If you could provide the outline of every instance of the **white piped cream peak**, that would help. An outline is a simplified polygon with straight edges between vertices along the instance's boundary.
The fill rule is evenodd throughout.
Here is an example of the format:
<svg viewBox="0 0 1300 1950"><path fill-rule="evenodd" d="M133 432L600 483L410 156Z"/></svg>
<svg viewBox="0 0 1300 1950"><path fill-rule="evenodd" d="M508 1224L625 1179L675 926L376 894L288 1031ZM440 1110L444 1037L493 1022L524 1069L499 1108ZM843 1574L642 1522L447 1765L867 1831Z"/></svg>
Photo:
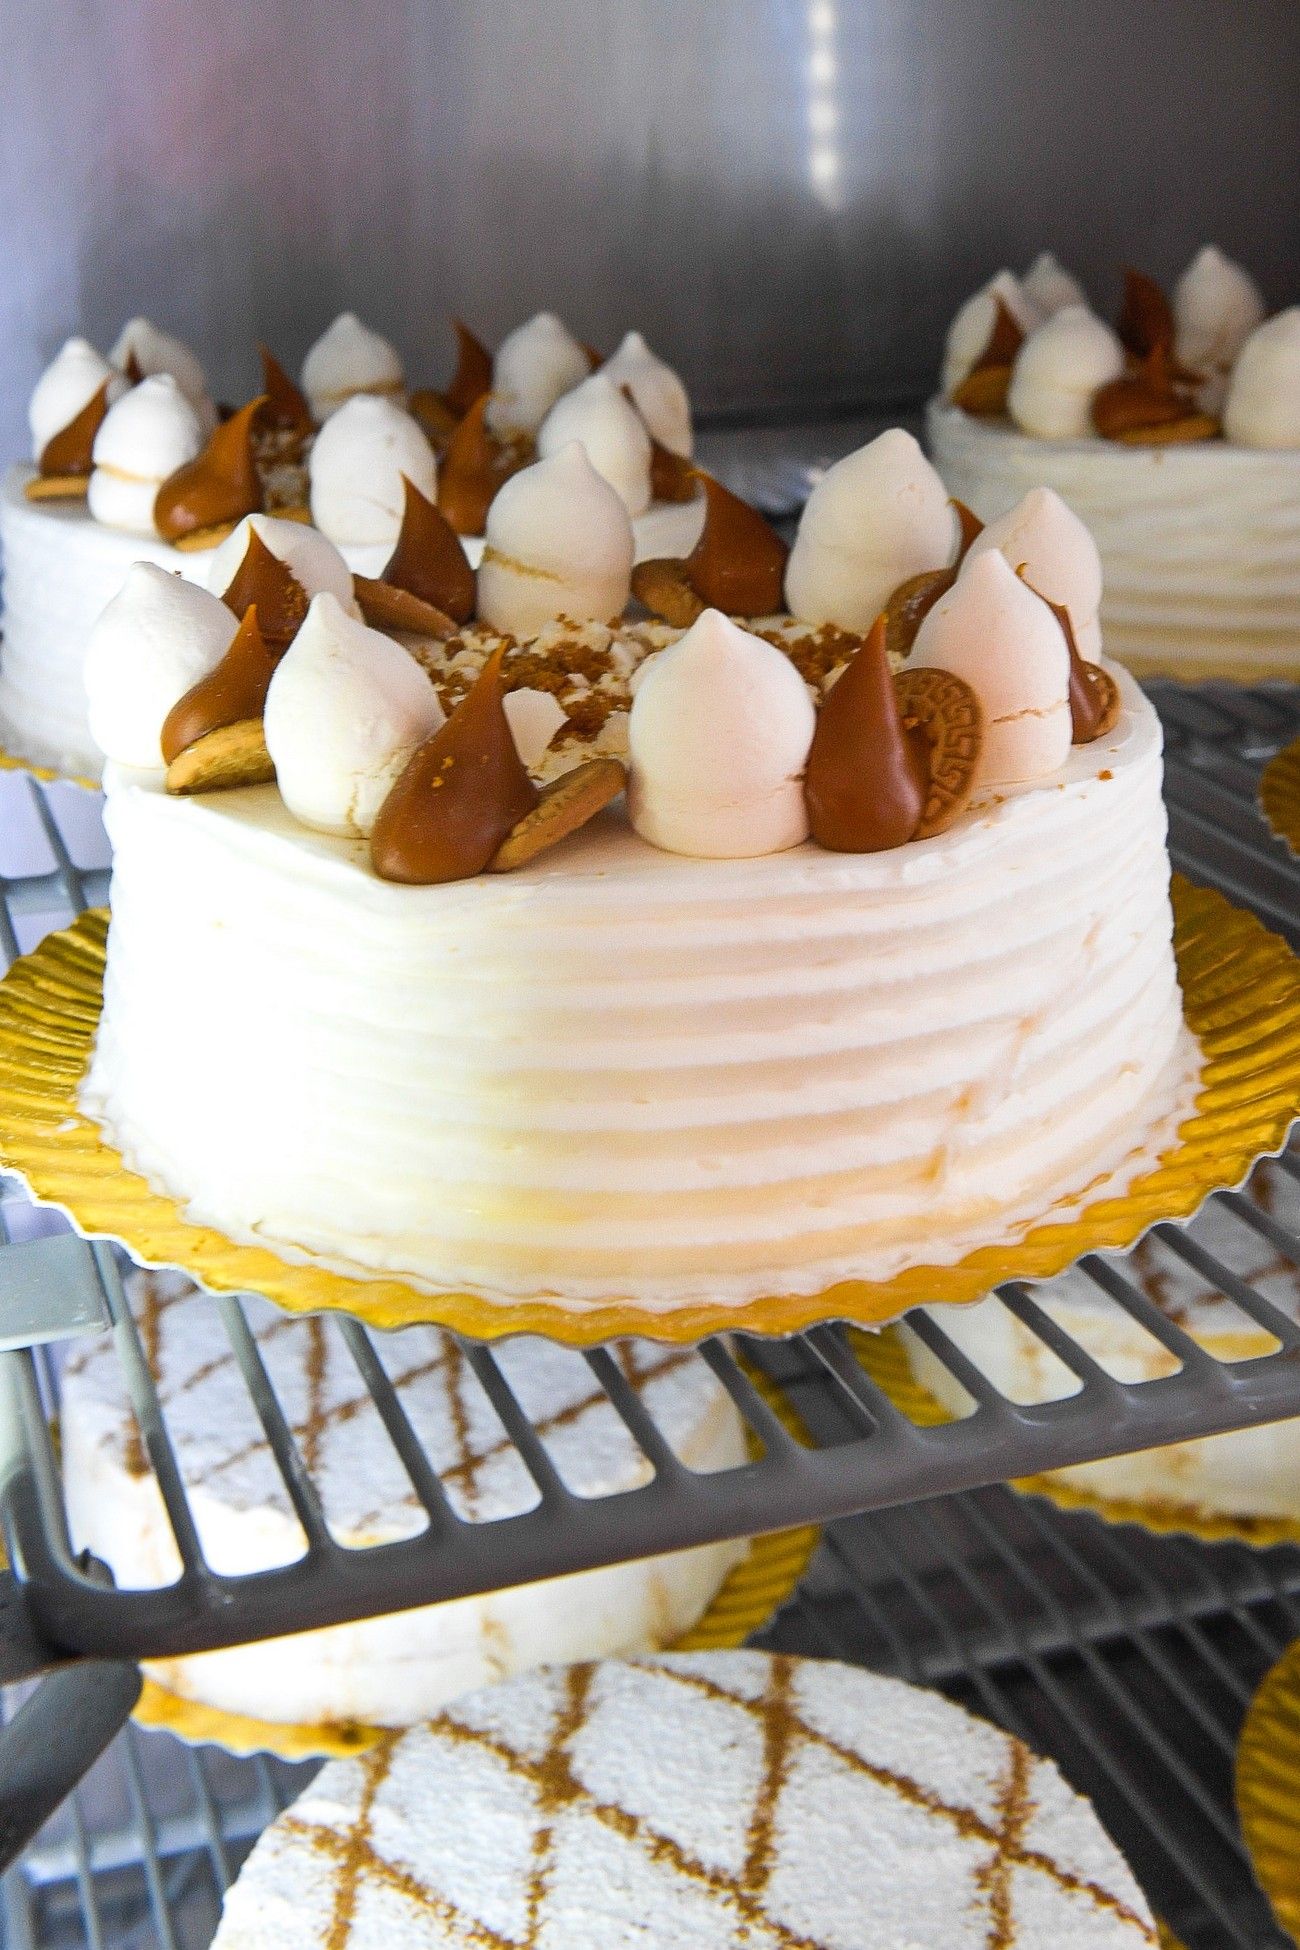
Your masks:
<svg viewBox="0 0 1300 1950"><path fill-rule="evenodd" d="M1103 581L1101 558L1090 530L1051 488L1036 487L1004 516L986 525L969 550L969 560L990 549L997 549L1038 594L1068 609L1078 651L1089 661L1097 661L1102 647L1099 618Z"/></svg>
<svg viewBox="0 0 1300 1950"><path fill-rule="evenodd" d="M113 366L84 338L74 337L67 340L39 378L29 400L28 415L33 461L38 461L52 438L71 424L105 384L109 384L108 400L110 405L121 395L126 382Z"/></svg>
<svg viewBox="0 0 1300 1950"><path fill-rule="evenodd" d="M484 554L478 573L478 614L483 622L519 637L531 636L561 615L575 622L608 621L622 613L630 593L634 543L630 518L619 495L597 471L577 441L511 477L494 498L488 512Z"/></svg>
<svg viewBox="0 0 1300 1950"><path fill-rule="evenodd" d="M363 323L354 312L346 312L337 317L308 350L301 371L302 386L315 419L323 423L356 394L374 394L402 403L405 395L405 378L401 356L389 341Z"/></svg>
<svg viewBox="0 0 1300 1950"><path fill-rule="evenodd" d="M497 348L493 368L492 396L485 412L490 431L502 438L535 435L555 402L590 374L591 363L586 352L555 314L543 311L510 332Z"/></svg>
<svg viewBox="0 0 1300 1950"><path fill-rule="evenodd" d="M437 497L437 464L431 444L416 419L391 400L359 392L334 411L315 439L309 462L311 514L316 525L332 542L344 546L395 546L401 526L405 495L403 476L431 501Z"/></svg>
<svg viewBox="0 0 1300 1950"><path fill-rule="evenodd" d="M1224 432L1228 439L1246 447L1262 449L1300 449L1300 306L1293 306L1269 319L1252 333L1242 348L1230 377L1223 415Z"/></svg>
<svg viewBox="0 0 1300 1950"><path fill-rule="evenodd" d="M107 526L146 536L155 536L154 504L161 482L200 452L205 435L199 414L170 373L160 373L147 378L121 396L106 414L93 443L93 467L88 490L88 509L93 518Z"/></svg>
<svg viewBox="0 0 1300 1950"><path fill-rule="evenodd" d="M1124 372L1124 348L1113 330L1084 306L1069 304L1032 331L1020 349L1013 367L1007 403L1010 416L1024 432L1046 439L1084 438L1093 434L1091 411L1094 393Z"/></svg>
<svg viewBox="0 0 1300 1950"><path fill-rule="evenodd" d="M164 723L173 706L221 661L236 633L239 621L216 595L154 564L139 562L130 568L120 590L103 611L87 639L83 664L90 730L107 760L133 768L161 769L164 763L160 740Z"/></svg>
<svg viewBox="0 0 1300 1950"><path fill-rule="evenodd" d="M693 432L691 408L687 390L678 374L652 351L639 331L629 331L601 370L619 386L627 388L649 432L660 445L687 459L693 453Z"/></svg>
<svg viewBox="0 0 1300 1950"><path fill-rule="evenodd" d="M639 411L623 396L616 382L602 368L556 400L537 435L537 453L542 460L552 457L571 441L579 441L597 472L614 488L632 518L644 512L650 503L651 438Z"/></svg>

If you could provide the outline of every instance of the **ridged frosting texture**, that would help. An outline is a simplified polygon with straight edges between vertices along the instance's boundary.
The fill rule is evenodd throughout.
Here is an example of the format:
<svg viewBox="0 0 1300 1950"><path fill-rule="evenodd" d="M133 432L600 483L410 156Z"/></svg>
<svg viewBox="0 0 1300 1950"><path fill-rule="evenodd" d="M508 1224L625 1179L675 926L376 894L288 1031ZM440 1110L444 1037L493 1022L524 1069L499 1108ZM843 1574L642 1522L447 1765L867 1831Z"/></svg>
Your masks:
<svg viewBox="0 0 1300 1950"><path fill-rule="evenodd" d="M806 846L758 860L686 860L648 848L618 817L604 820L517 873L416 890L377 881L358 846L297 827L271 787L184 801L117 777L106 810L115 861L105 1007L84 1102L131 1164L186 1201L195 1219L347 1267L397 1272L433 1290L470 1288L501 1300L547 1293L570 1305L631 1294L648 1307L821 1290L841 1277L887 1278L906 1264L958 1260L974 1245L1001 1238L1130 1156L1135 1131L1174 1109L1194 1061L1185 1036L1172 952L1158 720L1121 672L1124 712L1114 735L1074 752L1059 779L987 802L942 836L881 855L843 857Z"/></svg>
<svg viewBox="0 0 1300 1950"><path fill-rule="evenodd" d="M408 1726L459 1693L542 1662L651 1649L692 1624L745 1546L725 1543L378 1618L149 1665L150 1675L172 1691L225 1711L283 1724L348 1721ZM295 1561L305 1542L231 1352L230 1341L208 1297L175 1274L136 1274L129 1294L168 1412L168 1423L205 1553L218 1571L239 1576ZM289 1321L266 1303L250 1297L245 1311L336 1538L360 1548L418 1535L426 1518L336 1326L319 1321ZM148 1587L174 1578L181 1568L160 1492L145 1462L111 1336L78 1342L63 1375L63 1473L73 1537L108 1562L122 1584ZM537 1491L457 1343L433 1329L376 1337L374 1347L459 1518L490 1523L533 1508ZM649 1476L648 1466L579 1355L533 1338L516 1338L497 1352L509 1384L541 1431L563 1480L579 1495L601 1496L633 1488ZM619 1351L620 1365L664 1436L692 1469L727 1469L745 1461L744 1430L726 1392L697 1354L632 1342Z"/></svg>
<svg viewBox="0 0 1300 1950"><path fill-rule="evenodd" d="M469 1696L379 1753L329 1764L260 1839L227 1898L213 1950L452 1950L955 1950L1132 1950L1157 1944L1149 1910L1129 1870L1092 1811L1047 1760L933 1692L841 1664L747 1652L682 1654L550 1671Z"/></svg>
<svg viewBox="0 0 1300 1950"><path fill-rule="evenodd" d="M932 402L928 416L928 445L948 490L988 521L1004 514L1031 489L1045 484L1056 491L1093 534L1105 571L1100 623L1107 655L1173 669L1246 669L1293 674L1300 662L1300 452L1248 450L1220 442L1161 448L1130 447L1097 439L1052 443L982 422L942 402Z"/></svg>
<svg viewBox="0 0 1300 1950"><path fill-rule="evenodd" d="M0 486L0 542L4 566L3 642L0 646L0 741L10 753L87 778L98 778L103 757L89 727L83 668L87 639L101 611L118 592L133 563L144 560L198 582L206 581L212 551L181 552L158 539L109 528L89 517L84 502L28 502L22 490L32 470L15 466Z"/></svg>

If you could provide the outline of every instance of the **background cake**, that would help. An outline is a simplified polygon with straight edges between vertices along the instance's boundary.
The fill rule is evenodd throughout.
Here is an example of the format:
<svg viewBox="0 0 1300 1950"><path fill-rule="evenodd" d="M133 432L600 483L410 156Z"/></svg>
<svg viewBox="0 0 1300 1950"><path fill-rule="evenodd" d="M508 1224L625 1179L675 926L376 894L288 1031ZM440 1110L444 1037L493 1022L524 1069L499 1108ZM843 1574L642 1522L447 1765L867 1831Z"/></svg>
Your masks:
<svg viewBox="0 0 1300 1950"><path fill-rule="evenodd" d="M300 1727L346 1724L411 1725L462 1692L537 1664L665 1646L696 1621L746 1546L726 1543L401 1613L145 1666L147 1674L172 1693L237 1716ZM232 1576L295 1560L305 1543L241 1380L214 1302L177 1275L136 1275L128 1284L205 1555L214 1570ZM415 1535L427 1520L337 1329L319 1320L295 1322L250 1298L245 1311L336 1540L354 1548ZM181 1568L163 1503L127 1401L114 1344L106 1335L81 1343L63 1367L62 1476L74 1541L109 1564L119 1585L152 1587L172 1580ZM533 1507L537 1490L455 1341L434 1330L415 1328L373 1343L420 1441L461 1519L486 1524ZM515 1339L497 1354L508 1383L541 1433L562 1480L578 1496L597 1496L636 1486L651 1470L579 1355L537 1340ZM694 1354L629 1342L614 1354L668 1442L691 1470L726 1469L747 1459L743 1426L722 1385Z"/></svg>
<svg viewBox="0 0 1300 1950"><path fill-rule="evenodd" d="M1140 673L1288 677L1300 674L1300 308L1265 319L1261 296L1245 273L1208 247L1183 272L1164 314L1133 321L1131 305L1116 333L1088 310L1082 291L1057 266L1019 280L1004 271L961 309L950 331L942 391L927 408L927 438L936 465L951 491L986 521L1002 515L1032 487L1047 484L1061 495L1093 532L1105 567L1106 590L1102 618L1108 652ZM989 350L1000 318L1003 344Z"/></svg>
<svg viewBox="0 0 1300 1950"><path fill-rule="evenodd" d="M1014 1943L1026 1950L1115 1950L1156 1942L1155 1925L1131 1874L1090 1810L1045 1759L939 1696L842 1665L739 1652L557 1669L459 1700L434 1721L357 1760L333 1761L260 1839L227 1896L214 1950L361 1950L380 1937L439 1945L546 1945L548 1950L729 1949L902 1950L941 1944L955 1950Z"/></svg>

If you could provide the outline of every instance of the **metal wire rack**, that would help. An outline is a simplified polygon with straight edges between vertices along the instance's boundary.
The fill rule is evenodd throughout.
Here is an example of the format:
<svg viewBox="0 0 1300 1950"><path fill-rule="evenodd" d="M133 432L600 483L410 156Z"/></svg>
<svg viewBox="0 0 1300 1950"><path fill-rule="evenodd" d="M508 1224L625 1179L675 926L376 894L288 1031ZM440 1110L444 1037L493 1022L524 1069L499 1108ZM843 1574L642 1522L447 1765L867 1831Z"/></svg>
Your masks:
<svg viewBox="0 0 1300 1950"><path fill-rule="evenodd" d="M811 1421L812 1444L794 1441L755 1390L731 1348L715 1341L700 1350L760 1442L759 1460L720 1475L697 1475L681 1463L606 1350L584 1358L654 1473L640 1488L593 1501L572 1494L490 1351L466 1347L465 1355L537 1489L536 1506L522 1515L479 1526L455 1515L369 1336L355 1321L336 1324L429 1520L420 1536L363 1550L343 1548L330 1534L317 1492L238 1302L219 1302L234 1357L307 1542L296 1563L242 1578L219 1575L205 1562L161 1405L109 1250L38 1241L23 1252L57 1253L62 1303L111 1318L136 1419L185 1564L177 1582L154 1590L120 1590L72 1552L49 1425L51 1365L29 1348L0 1353L0 1523L11 1569L0 1573L0 1680L54 1674L0 1737L0 1765L25 1791L0 1800L0 1860L109 1738L134 1697L134 1662L375 1614L720 1538L876 1510L1114 1453L1300 1414L1300 1326L1190 1235L1169 1227L1163 1244L1277 1340L1274 1353L1230 1364L1217 1362L1160 1312L1114 1259L1084 1264L1097 1288L1173 1355L1177 1371L1136 1385L1115 1380L1019 1287L998 1297L1068 1367L1080 1386L1070 1397L1024 1408L1001 1397L932 1320L915 1316L917 1331L974 1401L972 1414L943 1428L918 1428L876 1389L841 1331L819 1328L777 1348L747 1350L790 1395L811 1390L835 1411ZM1260 761L1300 730L1300 694L1279 688L1152 686L1167 727L1171 852L1183 872L1217 885L1296 941L1300 936L1300 866L1265 831L1253 807ZM0 945L11 955L106 893L106 857L88 797L13 782L17 806L0 839ZM1225 1196L1235 1220L1300 1267L1300 1237L1246 1197ZM1027 1648L1039 1660L1080 1632L1105 1635L1104 1588L1096 1627L1075 1602ZM1159 1585L1137 1626L1160 1632L1172 1614ZM970 1652L978 1671L1012 1655L996 1635Z"/></svg>

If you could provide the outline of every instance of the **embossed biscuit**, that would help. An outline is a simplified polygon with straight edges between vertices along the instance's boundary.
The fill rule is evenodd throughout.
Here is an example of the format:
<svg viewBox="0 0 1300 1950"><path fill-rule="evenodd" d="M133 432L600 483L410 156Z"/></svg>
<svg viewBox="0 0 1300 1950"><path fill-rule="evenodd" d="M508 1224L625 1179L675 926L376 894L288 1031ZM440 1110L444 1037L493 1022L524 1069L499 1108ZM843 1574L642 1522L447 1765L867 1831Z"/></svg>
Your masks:
<svg viewBox="0 0 1300 1950"><path fill-rule="evenodd" d="M626 769L618 760L608 757L593 759L561 775L545 788L537 805L515 826L490 863L490 871L503 872L518 868L580 828L617 797L626 785Z"/></svg>
<svg viewBox="0 0 1300 1950"><path fill-rule="evenodd" d="M276 771L266 746L262 719L244 719L211 731L177 755L166 772L166 790L173 795L188 795L274 781Z"/></svg>
<svg viewBox="0 0 1300 1950"><path fill-rule="evenodd" d="M941 833L955 822L969 802L983 739L983 713L976 693L963 679L938 667L906 669L893 678L904 720L922 727L930 746L930 788L914 838L923 839Z"/></svg>
<svg viewBox="0 0 1300 1950"><path fill-rule="evenodd" d="M656 558L637 564L632 571L632 593L650 612L677 628L689 628L703 612L706 606L689 579L684 559Z"/></svg>

